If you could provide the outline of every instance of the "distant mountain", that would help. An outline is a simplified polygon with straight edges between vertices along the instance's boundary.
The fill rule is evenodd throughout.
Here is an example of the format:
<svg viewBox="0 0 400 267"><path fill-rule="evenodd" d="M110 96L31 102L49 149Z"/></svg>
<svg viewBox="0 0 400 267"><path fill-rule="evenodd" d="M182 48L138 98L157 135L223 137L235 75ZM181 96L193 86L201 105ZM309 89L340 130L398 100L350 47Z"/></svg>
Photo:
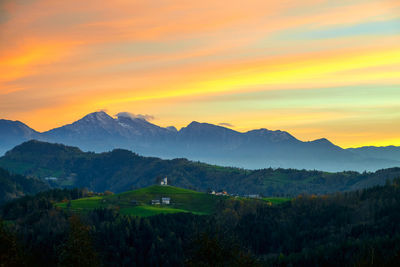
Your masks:
<svg viewBox="0 0 400 267"><path fill-rule="evenodd" d="M106 113L102 111L89 114L74 123L67 125L45 132L41 135L40 140L60 143L77 146L85 150L89 150L98 152L107 151L117 148L125 148L133 150L140 153L145 153L149 151L156 150L156 145L165 141L169 141L168 137L175 135L177 133L170 128L163 128L150 123L144 119L140 118L135 118L121 115L116 118L111 117ZM150 146L150 149L144 149Z"/></svg>
<svg viewBox="0 0 400 267"><path fill-rule="evenodd" d="M35 177L47 181L52 187L85 187L98 192L109 190L117 193L154 184L160 178L167 176L169 184L181 187L203 191L210 189L218 190L223 189L231 193L275 195L297 195L302 193L315 194L322 194L359 189L385 183L386 181L400 176L400 168L381 170L374 173L341 172L337 173L287 169L277 169L247 170L236 168L222 167L189 161L185 159L164 160L157 158L140 156L127 150L117 149L110 152L97 153L83 152L79 148L37 141L28 141L16 147L0 158L0 166L16 173Z"/></svg>
<svg viewBox="0 0 400 267"><path fill-rule="evenodd" d="M400 147L394 146L379 147L371 146L364 146L366 147L352 148L346 149L349 151L362 157L371 158L376 158L388 160L393 160L400 161Z"/></svg>
<svg viewBox="0 0 400 267"><path fill-rule="evenodd" d="M109 116L106 112L101 111L92 113L73 123L41 133L36 132L20 122L15 122L11 128L4 127L0 128L0 134L5 135L0 153L10 149L17 144L30 139L76 146L86 151L104 152L119 148L127 149L145 156L154 156L167 159L178 158L186 158L211 164L240 167L250 169L255 169L273 167L334 171L352 170L359 171L374 171L378 169L400 166L400 149L386 150L380 147L375 150L367 149L343 149L333 144L327 139L322 139L306 142L301 141L284 131L273 131L265 129L252 130L243 133L224 127L206 123L193 122L179 130L172 126L164 128L151 123L142 118L133 117L123 112L118 114L116 118ZM15 128L20 130L18 134L12 134Z"/></svg>
<svg viewBox="0 0 400 267"><path fill-rule="evenodd" d="M39 133L29 127L23 123L19 121L15 121L0 119L0 155L17 145L28 140L34 139L39 137Z"/></svg>

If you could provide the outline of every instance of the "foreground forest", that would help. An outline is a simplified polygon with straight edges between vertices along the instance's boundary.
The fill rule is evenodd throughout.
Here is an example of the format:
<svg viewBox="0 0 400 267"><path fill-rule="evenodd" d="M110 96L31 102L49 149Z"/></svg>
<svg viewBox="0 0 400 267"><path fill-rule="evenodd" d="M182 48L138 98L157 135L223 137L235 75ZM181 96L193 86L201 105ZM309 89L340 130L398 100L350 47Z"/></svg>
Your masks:
<svg viewBox="0 0 400 267"><path fill-rule="evenodd" d="M197 215L186 213L153 216L144 218L122 215L115 209L99 209L85 213L76 213L54 206L58 202L81 198L87 196L87 190L71 189L57 189L40 193L34 196L28 196L6 203L1 207L0 242L0 262L6 266L199 266L396 266L400 260L400 179L396 179L383 185L357 191L318 196L312 195L301 195L285 203L274 205L261 201L230 198L221 198L217 205L217 210L212 215Z"/></svg>
<svg viewBox="0 0 400 267"><path fill-rule="evenodd" d="M7 152L5 156L0 158L0 166L11 172L40 179L52 187L61 188L85 187L96 192L102 192L108 190L116 193L144 187L154 184L157 179L167 176L171 184L180 187L204 192L208 190L224 190L236 194L259 194L267 196L296 196L300 194L323 194L355 190L383 184L389 179L400 177L400 168L386 169L371 173L346 172L330 173L326 172L288 169L274 169L248 170L236 168L222 167L182 159L166 160L156 158L140 156L127 150L118 149L105 153L82 152L79 148L36 141L29 141Z"/></svg>

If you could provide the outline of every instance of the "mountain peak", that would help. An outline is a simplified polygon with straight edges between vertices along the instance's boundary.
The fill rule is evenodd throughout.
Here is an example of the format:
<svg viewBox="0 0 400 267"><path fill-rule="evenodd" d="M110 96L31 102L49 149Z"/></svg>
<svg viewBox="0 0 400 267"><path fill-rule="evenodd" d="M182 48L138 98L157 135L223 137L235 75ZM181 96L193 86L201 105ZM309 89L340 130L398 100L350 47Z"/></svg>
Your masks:
<svg viewBox="0 0 400 267"><path fill-rule="evenodd" d="M167 126L166 129L173 132L178 132L177 128L174 126Z"/></svg>
<svg viewBox="0 0 400 267"><path fill-rule="evenodd" d="M195 121L192 121L190 124L183 128L206 128L213 129L211 128L218 129L224 129L231 130L225 127L213 124L207 123L203 123Z"/></svg>
<svg viewBox="0 0 400 267"><path fill-rule="evenodd" d="M277 142L291 140L297 140L296 138L287 132L286 131L276 130L269 130L265 128L261 128L261 129L252 130L245 133L251 136L267 137L270 141Z"/></svg>
<svg viewBox="0 0 400 267"><path fill-rule="evenodd" d="M13 138L17 138L19 137L23 139L29 139L38 134L38 132L37 132L25 124L19 121L15 121L9 120L0 119L0 136L8 136ZM0 142L1 144L1 139Z"/></svg>
<svg viewBox="0 0 400 267"><path fill-rule="evenodd" d="M14 126L15 128L15 126L19 127L28 128L32 130L33 132L34 130L30 128L30 127L18 120L12 121L14 120L0 119L0 126L5 126L3 127L7 126L10 127Z"/></svg>
<svg viewBox="0 0 400 267"><path fill-rule="evenodd" d="M103 111L98 111L96 112L90 113L83 117L82 119L90 119L105 120L114 119L105 112Z"/></svg>
<svg viewBox="0 0 400 267"><path fill-rule="evenodd" d="M223 133L232 133L237 134L239 133L231 129L225 127L207 123L201 123L196 121L192 121L190 124L185 127L181 128L180 133L189 132L193 132L191 133L197 132L201 132L210 134Z"/></svg>
<svg viewBox="0 0 400 267"><path fill-rule="evenodd" d="M108 115L106 112L102 111L97 111L99 112L94 112L89 114L85 116L81 119L73 123L72 125L76 125L80 124L91 125L103 126L110 125L110 126L115 123L115 119Z"/></svg>
<svg viewBox="0 0 400 267"><path fill-rule="evenodd" d="M343 149L338 146L337 146L327 139L325 138L319 138L321 139L317 139L312 141L307 142L315 146L318 146L322 148L326 149L330 147L330 148L334 148L336 150L341 150Z"/></svg>
<svg viewBox="0 0 400 267"><path fill-rule="evenodd" d="M186 126L187 127L192 127L201 125L204 124L197 121L192 121L191 123Z"/></svg>
<svg viewBox="0 0 400 267"><path fill-rule="evenodd" d="M334 144L327 139L325 138L321 138L319 139L318 139L311 141L312 143L323 144L333 145Z"/></svg>

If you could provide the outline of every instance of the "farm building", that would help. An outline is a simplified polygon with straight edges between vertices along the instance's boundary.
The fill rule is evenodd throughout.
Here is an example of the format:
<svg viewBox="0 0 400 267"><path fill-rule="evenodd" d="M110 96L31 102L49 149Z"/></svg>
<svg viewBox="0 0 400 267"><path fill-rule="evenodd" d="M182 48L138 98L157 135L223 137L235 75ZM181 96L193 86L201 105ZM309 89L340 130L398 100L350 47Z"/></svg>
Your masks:
<svg viewBox="0 0 400 267"><path fill-rule="evenodd" d="M160 200L156 199L158 200L152 200L151 203L153 205L160 205Z"/></svg>
<svg viewBox="0 0 400 267"><path fill-rule="evenodd" d="M229 194L225 191L218 191L220 192L216 192L215 195L220 196L229 196Z"/></svg>
<svg viewBox="0 0 400 267"><path fill-rule="evenodd" d="M170 203L170 198L168 197L162 197L161 200L162 200L162 204L164 204L169 205Z"/></svg>

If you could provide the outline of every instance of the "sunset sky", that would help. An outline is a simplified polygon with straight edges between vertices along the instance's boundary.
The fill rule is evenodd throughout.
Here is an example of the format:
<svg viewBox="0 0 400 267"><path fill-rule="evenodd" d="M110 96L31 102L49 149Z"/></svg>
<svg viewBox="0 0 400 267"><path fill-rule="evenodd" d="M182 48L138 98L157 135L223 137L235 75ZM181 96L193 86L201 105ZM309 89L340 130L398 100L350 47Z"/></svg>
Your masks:
<svg viewBox="0 0 400 267"><path fill-rule="evenodd" d="M123 111L154 116L151 122L163 126L175 125L178 129L194 120L225 125L239 131L261 128L286 130L301 140L311 140L324 137L343 147L353 147L365 145L400 145L400 0L284 0L280 1L260 0L204 0L200 1L150 0L77 1L33 0L0 0L0 118L22 121L38 131L43 131L72 122L93 111L104 110L111 116Z"/></svg>

